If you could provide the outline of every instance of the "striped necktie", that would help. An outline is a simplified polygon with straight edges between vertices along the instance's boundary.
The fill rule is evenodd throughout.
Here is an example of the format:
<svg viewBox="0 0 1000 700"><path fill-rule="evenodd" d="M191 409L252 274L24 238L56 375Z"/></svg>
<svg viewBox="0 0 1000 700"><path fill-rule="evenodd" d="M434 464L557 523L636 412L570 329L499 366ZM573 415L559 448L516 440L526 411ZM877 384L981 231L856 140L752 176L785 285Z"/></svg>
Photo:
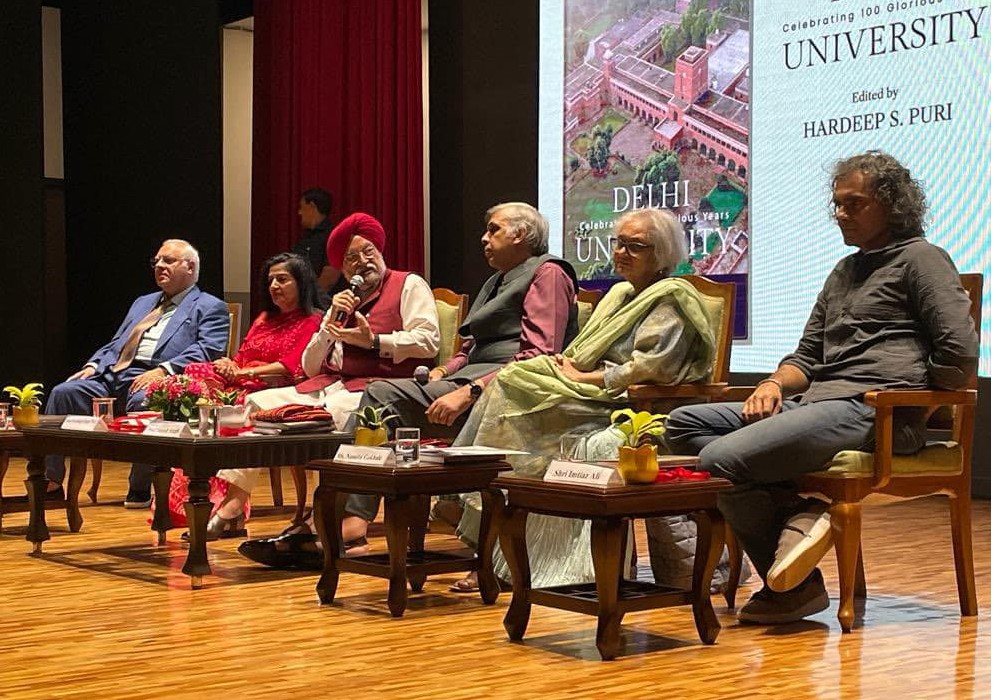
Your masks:
<svg viewBox="0 0 1000 700"><path fill-rule="evenodd" d="M162 316L169 303L169 299L163 298L158 305L134 326L127 341L123 347L116 362L112 368L113 373L117 373L130 366L134 359L143 334L157 322Z"/></svg>

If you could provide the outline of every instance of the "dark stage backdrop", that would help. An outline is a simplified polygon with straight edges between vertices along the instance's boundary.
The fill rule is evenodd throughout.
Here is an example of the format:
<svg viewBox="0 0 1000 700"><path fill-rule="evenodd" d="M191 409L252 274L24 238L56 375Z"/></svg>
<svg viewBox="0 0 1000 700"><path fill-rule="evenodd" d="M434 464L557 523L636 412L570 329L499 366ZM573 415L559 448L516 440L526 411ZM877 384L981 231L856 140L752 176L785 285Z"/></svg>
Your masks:
<svg viewBox="0 0 1000 700"><path fill-rule="evenodd" d="M474 295L491 272L482 257L480 239L485 226L483 219L484 210L501 201L537 202L538 90L538 0L507 0L500 2L481 0L434 0L429 3L430 159L430 187L431 283Z"/></svg>
<svg viewBox="0 0 1000 700"><path fill-rule="evenodd" d="M10 0L3 3L0 25L0 72L4 77L4 95L0 102L0 240L0 281L2 296L0 304L0 354L3 369L0 386L45 380L46 352L56 348L47 311L56 288L47 275L46 244L43 221L42 80L41 14L38 2L30 0Z"/></svg>
<svg viewBox="0 0 1000 700"><path fill-rule="evenodd" d="M385 254L389 266L423 273L423 173L421 95L421 0L326 0L256 0L254 10L254 115L252 210L252 266L256 270L266 257L290 248L302 233L296 213L300 193L311 186L325 187L333 194L332 220L336 221L352 211L365 211L379 218L389 234Z"/></svg>
<svg viewBox="0 0 1000 700"><path fill-rule="evenodd" d="M98 347L108 341L136 295L156 290L147 261L164 238L186 238L200 250L202 262L200 287L221 297L221 114L219 8L213 3L152 0L65 2L62 10L67 286L69 324L67 364L76 369Z"/></svg>

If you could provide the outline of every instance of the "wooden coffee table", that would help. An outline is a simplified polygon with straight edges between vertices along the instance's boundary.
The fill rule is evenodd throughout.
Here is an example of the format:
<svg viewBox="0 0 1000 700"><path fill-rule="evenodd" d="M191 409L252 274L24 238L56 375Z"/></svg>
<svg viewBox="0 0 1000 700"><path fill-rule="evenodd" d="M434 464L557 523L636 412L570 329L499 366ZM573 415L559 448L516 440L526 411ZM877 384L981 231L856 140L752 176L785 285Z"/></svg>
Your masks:
<svg viewBox="0 0 1000 700"><path fill-rule="evenodd" d="M350 442L354 437L346 433L321 433L271 436L249 435L221 438L183 438L112 432L100 433L66 430L54 426L23 429L24 451L28 455L27 480L30 519L26 539L33 543L33 554L41 554L43 542L50 539L44 512L46 483L44 457L48 454L64 454L71 462L69 494L79 492L88 458L144 463L157 466L153 484L156 501L156 508L151 528L158 533L158 544L165 544L167 531L173 528L168 507L168 496L173 467L181 468L189 480L189 501L185 504L190 536L188 555L182 571L192 577L192 587L201 588L204 576L211 573L206 546L207 524L213 507L209 499L209 478L224 468L288 466L304 464L310 460L333 455L341 444ZM83 523L77 507L76 515L79 519L74 531Z"/></svg>
<svg viewBox="0 0 1000 700"><path fill-rule="evenodd" d="M496 537L496 525L492 517L495 505L502 495L490 486L499 473L509 470L511 466L502 461L452 465L416 465L407 467L355 466L327 460L312 461L305 467L319 472L319 483L314 495L314 513L324 552L324 569L315 589L322 604L331 604L335 597L341 572L351 572L389 579L387 603L392 617L402 617L408 604L407 580L415 593L421 591L427 575L477 571L481 598L486 605L494 603L500 591L493 569L492 552ZM483 513L478 547L474 556L424 550L424 543L431 496L468 492L479 491L483 496ZM385 522L388 553L344 557L341 525L347 496L352 493L382 496L385 501Z"/></svg>
<svg viewBox="0 0 1000 700"><path fill-rule="evenodd" d="M500 543L513 577L513 598L503 623L512 642L522 640L528 624L532 603L597 616L596 644L603 660L613 659L618 654L621 618L628 612L683 605L691 605L700 639L706 644L713 644L721 628L709 598L713 570L722 553L724 523L716 503L717 493L732 487L727 480L717 479L644 485L609 486L605 489L545 482L540 479L502 475L492 485L507 492L507 504L500 521ZM688 514L697 522L698 532L692 590L682 590L652 583L629 580L623 577L624 551L630 519L673 515ZM596 582L533 589L525 537L526 520L529 513L591 520L591 547Z"/></svg>

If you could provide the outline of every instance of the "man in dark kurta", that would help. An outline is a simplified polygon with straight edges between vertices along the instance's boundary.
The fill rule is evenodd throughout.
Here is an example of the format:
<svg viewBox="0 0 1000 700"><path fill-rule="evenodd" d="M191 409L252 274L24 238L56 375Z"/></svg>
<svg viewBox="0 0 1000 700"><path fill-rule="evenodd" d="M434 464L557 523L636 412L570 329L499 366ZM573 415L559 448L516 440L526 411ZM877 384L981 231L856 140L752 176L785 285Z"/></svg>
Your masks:
<svg viewBox="0 0 1000 700"><path fill-rule="evenodd" d="M837 163L831 183L833 213L846 244L860 249L837 263L820 292L797 347L743 404L711 404L684 407L671 412L667 430L673 453L698 454L707 470L733 482L735 489L719 495L719 506L766 585L740 610L739 621L766 625L793 622L826 609L830 601L817 565L830 546L829 519L820 503L806 504L797 494L794 478L823 468L841 450L871 451L874 444L874 408L863 403L866 391L893 389L960 388L975 371L979 344L970 315L970 303L953 262L945 251L924 240L924 194L907 169L885 153L869 152ZM921 410L895 410L893 448L898 453L913 453L924 445L926 414Z"/></svg>

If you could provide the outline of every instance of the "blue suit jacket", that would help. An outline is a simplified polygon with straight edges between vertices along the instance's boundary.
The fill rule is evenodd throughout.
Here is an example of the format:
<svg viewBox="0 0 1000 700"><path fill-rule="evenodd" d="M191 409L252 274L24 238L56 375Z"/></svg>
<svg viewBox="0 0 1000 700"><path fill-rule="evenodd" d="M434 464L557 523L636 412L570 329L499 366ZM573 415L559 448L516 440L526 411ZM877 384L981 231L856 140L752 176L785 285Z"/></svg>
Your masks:
<svg viewBox="0 0 1000 700"><path fill-rule="evenodd" d="M154 364L169 363L174 373L181 373L189 363L210 361L221 357L225 351L229 335L230 320L227 307L223 301L200 290L196 285L183 300L171 317L155 348L152 358ZM101 373L116 362L133 329L156 305L163 295L160 291L137 298L110 342L95 352L87 363L96 366L97 373Z"/></svg>

